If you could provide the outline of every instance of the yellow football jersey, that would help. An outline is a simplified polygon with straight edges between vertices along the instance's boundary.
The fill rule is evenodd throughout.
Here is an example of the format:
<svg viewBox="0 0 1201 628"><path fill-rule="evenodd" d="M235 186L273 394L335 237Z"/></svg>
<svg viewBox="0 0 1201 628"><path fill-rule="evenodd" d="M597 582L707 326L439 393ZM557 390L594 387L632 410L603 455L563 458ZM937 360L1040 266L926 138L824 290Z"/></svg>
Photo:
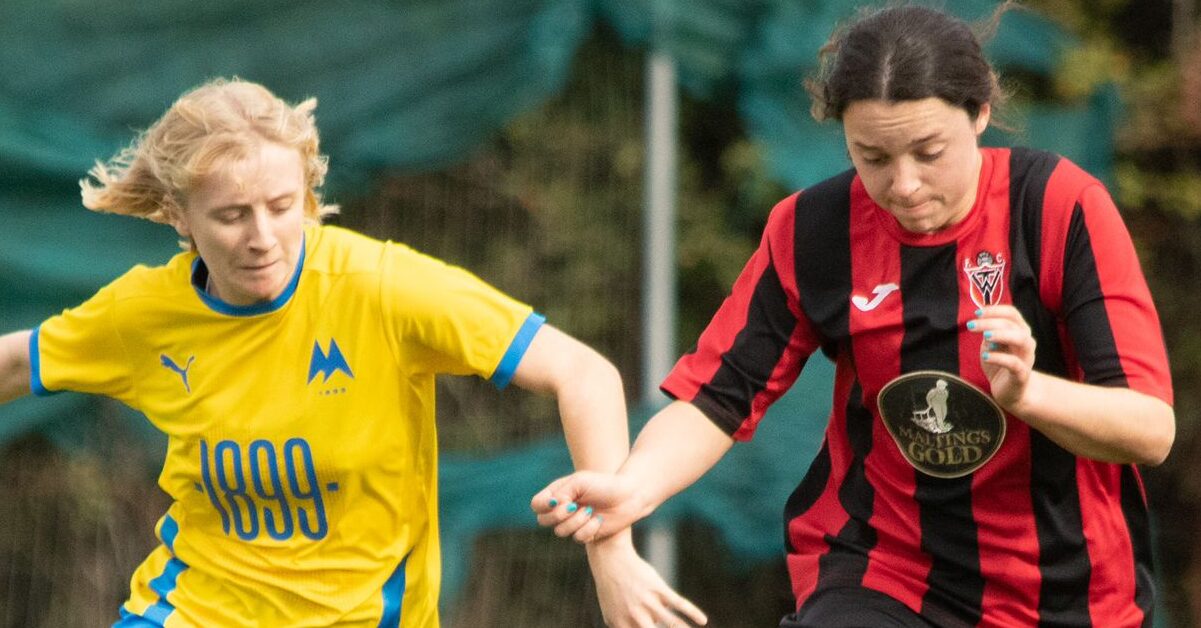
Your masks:
<svg viewBox="0 0 1201 628"><path fill-rule="evenodd" d="M306 228L304 252L285 293L270 303L233 307L200 290L208 271L194 253L180 253L164 267L132 269L80 306L46 320L31 337L32 387L37 395L66 390L109 395L144 413L170 439L159 484L175 501L156 527L161 543L132 575L131 595L121 609L121 626L438 626L439 560L434 380L437 373L478 374L504 387L544 319L469 273L401 246L327 226Z"/></svg>

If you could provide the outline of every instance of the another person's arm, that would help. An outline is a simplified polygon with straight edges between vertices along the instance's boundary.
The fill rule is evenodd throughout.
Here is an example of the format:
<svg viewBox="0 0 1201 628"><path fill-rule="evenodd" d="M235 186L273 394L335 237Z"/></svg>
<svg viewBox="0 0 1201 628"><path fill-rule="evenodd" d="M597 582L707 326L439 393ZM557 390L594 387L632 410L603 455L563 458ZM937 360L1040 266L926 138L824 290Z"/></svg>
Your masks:
<svg viewBox="0 0 1201 628"><path fill-rule="evenodd" d="M538 331L514 373L513 383L524 389L553 396L557 399L566 441L576 469L604 473L615 472L625 459L629 449L627 416L621 379L615 367L597 352L566 334L545 324ZM653 568L636 554L629 529L602 542L589 544L587 550L603 614L608 624L620 628L678 624L677 612L700 624L706 623L706 617L697 607L671 589ZM579 526L595 527L601 518L579 505L568 512L566 500L560 507L560 512Z"/></svg>
<svg viewBox="0 0 1201 628"><path fill-rule="evenodd" d="M0 403L5 403L12 400L30 393L31 362L29 351L29 341L31 332L27 329L0 336Z"/></svg>

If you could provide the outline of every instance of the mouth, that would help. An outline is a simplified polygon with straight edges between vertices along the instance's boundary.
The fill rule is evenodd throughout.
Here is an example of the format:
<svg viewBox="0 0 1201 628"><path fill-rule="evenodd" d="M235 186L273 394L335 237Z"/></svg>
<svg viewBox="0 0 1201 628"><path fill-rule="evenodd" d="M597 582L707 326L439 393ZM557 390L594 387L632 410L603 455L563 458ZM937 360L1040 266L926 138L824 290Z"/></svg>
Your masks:
<svg viewBox="0 0 1201 628"><path fill-rule="evenodd" d="M256 272L260 272L266 270L270 268L276 264L275 261L257 265L246 265L242 266L242 270L253 273Z"/></svg>

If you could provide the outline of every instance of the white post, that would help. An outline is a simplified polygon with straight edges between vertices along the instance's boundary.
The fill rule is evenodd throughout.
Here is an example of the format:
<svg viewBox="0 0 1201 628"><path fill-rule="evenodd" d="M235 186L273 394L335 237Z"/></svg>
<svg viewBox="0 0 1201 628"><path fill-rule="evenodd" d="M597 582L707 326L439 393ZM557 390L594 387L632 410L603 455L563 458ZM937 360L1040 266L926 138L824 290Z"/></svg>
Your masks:
<svg viewBox="0 0 1201 628"><path fill-rule="evenodd" d="M643 335L642 402L644 407L657 408L664 404L665 398L658 389L659 382L667 375L675 360L676 286L675 243L677 164L677 102L675 61L666 54L654 50L647 60L646 101L646 131L645 206L643 228L643 292L642 325ZM676 549L675 532L670 526L660 525L648 529L644 547L647 559L671 587L676 585Z"/></svg>

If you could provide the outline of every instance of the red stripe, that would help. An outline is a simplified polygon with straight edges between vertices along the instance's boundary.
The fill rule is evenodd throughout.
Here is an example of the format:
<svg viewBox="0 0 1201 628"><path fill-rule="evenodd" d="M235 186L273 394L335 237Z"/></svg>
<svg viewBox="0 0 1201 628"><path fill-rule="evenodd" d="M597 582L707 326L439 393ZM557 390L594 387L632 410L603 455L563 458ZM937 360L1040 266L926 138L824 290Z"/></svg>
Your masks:
<svg viewBox="0 0 1201 628"><path fill-rule="evenodd" d="M978 528L980 571L986 582L981 603L983 623L1002 618L1024 625L1036 625L1040 577L1037 535L1030 492L1031 468L1028 425L1007 415L1005 440L993 459L974 473L972 487L973 515ZM1002 252L1007 261L1000 303L1012 305L1013 292L1010 284L1013 260L1022 253L1010 251L1010 211L988 213L970 241L961 242L956 265L961 268L964 260L974 260L977 251ZM979 334L961 331L959 338L959 375L987 392L991 389L980 361L983 340ZM1009 150L993 155L993 178L985 193L991 195L986 201L988 207L1009 206ZM960 294L958 319L963 330L974 317L976 306L970 296L970 279L962 271L959 278Z"/></svg>
<svg viewBox="0 0 1201 628"><path fill-rule="evenodd" d="M736 440L749 440L769 406L773 403L793 385L809 355L819 346L818 336L812 326L799 310L799 297L796 276L794 241L795 225L795 209L798 193L790 196L776 206L771 215L765 231L765 241L770 243L769 249L774 269L786 294L789 309L799 321L791 336L788 345L772 372L765 389L756 394L751 403L751 414L733 435Z"/></svg>
<svg viewBox="0 0 1201 628"><path fill-rule="evenodd" d="M1142 610L1131 601L1135 599L1135 568L1132 543L1120 502L1122 466L1080 458L1076 461L1083 528L1092 567L1089 588L1090 617L1103 619L1106 626L1141 626L1144 618Z"/></svg>
<svg viewBox="0 0 1201 628"><path fill-rule="evenodd" d="M846 432L845 405L834 407L827 430L826 441L830 457L830 476L817 501L802 515L788 522L787 533L796 553L790 553L787 558L787 564L798 609L816 587L819 571L819 561L830 549L825 539L827 535L835 536L848 520L849 516L839 501L838 488L844 481L852 458L848 440L830 435ZM846 400L855 382L853 369L849 368L844 357L840 357L836 369L833 399Z"/></svg>
<svg viewBox="0 0 1201 628"><path fill-rule="evenodd" d="M866 479L876 488L870 524L877 532L877 543L870 553L862 585L886 593L918 612L927 588L926 577L931 565L929 557L918 550L921 544L920 518L915 498L915 470L905 459L880 418L876 401L880 385L900 375L900 358L904 327L901 295L896 291L883 299L868 312L851 305L848 324L853 343L851 348L855 364L871 374L859 378L864 388L864 401L873 415L872 448L865 462ZM891 283L899 286L901 282L900 242L890 237L880 237L876 213L882 211L869 197L860 179L856 178L851 187L851 293L872 301L875 286Z"/></svg>
<svg viewBox="0 0 1201 628"><path fill-rule="evenodd" d="M796 193L779 202L772 211L759 247L745 265L728 296L698 340L696 352L682 357L660 387L677 399L693 401L703 385L711 380L722 365L722 357L733 345L738 335L747 324L749 308L756 286L767 269L772 265L789 295L789 308L797 316L795 266L791 262L792 256ZM778 368L773 372L773 382L751 402L757 410L736 432L735 438L748 439L766 407L788 388L774 381ZM817 348L816 342L803 342L807 334L794 333L782 361L794 364Z"/></svg>
<svg viewBox="0 0 1201 628"><path fill-rule="evenodd" d="M1161 399L1170 405L1173 400L1167 357L1160 331L1161 326L1129 235L1109 195L1098 184L1085 190L1081 197L1085 221L1094 249L1094 257L1118 354L1130 388Z"/></svg>

